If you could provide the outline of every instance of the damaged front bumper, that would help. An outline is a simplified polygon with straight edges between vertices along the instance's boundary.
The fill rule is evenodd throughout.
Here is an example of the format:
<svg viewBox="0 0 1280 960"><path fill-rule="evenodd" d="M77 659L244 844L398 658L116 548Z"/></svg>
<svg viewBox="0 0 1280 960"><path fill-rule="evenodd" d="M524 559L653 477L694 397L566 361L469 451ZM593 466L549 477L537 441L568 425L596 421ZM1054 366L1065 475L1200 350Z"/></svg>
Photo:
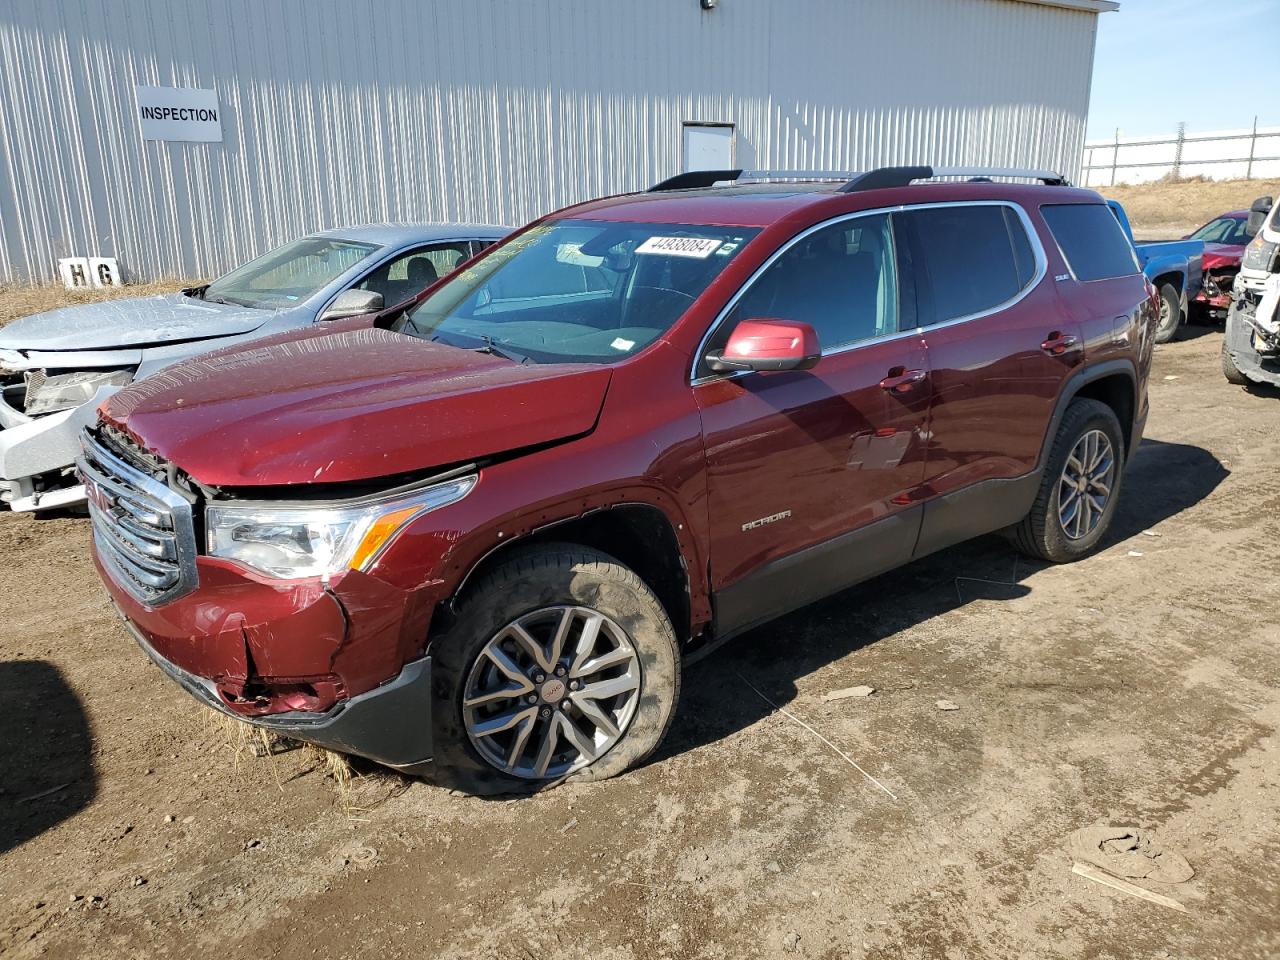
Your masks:
<svg viewBox="0 0 1280 960"><path fill-rule="evenodd" d="M1235 366L1243 376L1256 383L1280 387L1280 337L1273 337L1270 332L1260 327L1256 319L1257 302L1247 295L1235 301L1228 315L1225 331L1225 347Z"/></svg>
<svg viewBox="0 0 1280 960"><path fill-rule="evenodd" d="M33 418L0 400L0 504L16 512L52 509L82 504L85 500L84 487L74 475L73 464L80 451L80 436L83 430L95 422L98 405L121 388L112 386L100 388L89 402L69 410Z"/></svg>
<svg viewBox="0 0 1280 960"><path fill-rule="evenodd" d="M142 649L170 677L201 702L226 715L294 739L367 758L410 774L423 774L432 756L431 661L424 648L432 603L415 592L400 590L370 575L351 572L331 583L319 580L270 581L227 561L198 557L199 590L155 607L139 602L117 580L94 546L93 559L115 608Z"/></svg>
<svg viewBox="0 0 1280 960"><path fill-rule="evenodd" d="M424 773L432 757L430 713L431 657L423 657L404 666L399 675L380 687L337 703L325 711L295 711L259 716L245 716L227 707L213 681L188 671L162 656L131 621L122 616L129 630L142 649L161 670L201 703L222 713L280 735L336 751L357 755L413 775Z"/></svg>
<svg viewBox="0 0 1280 960"><path fill-rule="evenodd" d="M1216 319L1224 318L1231 305L1232 297L1229 284L1224 287L1206 282L1205 287L1193 298L1192 303L1205 310Z"/></svg>

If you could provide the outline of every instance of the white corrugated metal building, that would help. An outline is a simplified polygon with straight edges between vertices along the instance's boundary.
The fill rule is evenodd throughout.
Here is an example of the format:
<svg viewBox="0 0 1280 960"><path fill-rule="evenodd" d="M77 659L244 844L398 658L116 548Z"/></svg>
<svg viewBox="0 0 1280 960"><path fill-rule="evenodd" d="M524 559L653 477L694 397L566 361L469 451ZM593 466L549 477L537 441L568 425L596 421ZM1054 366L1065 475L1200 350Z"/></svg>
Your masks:
<svg viewBox="0 0 1280 960"><path fill-rule="evenodd" d="M114 256L132 278L208 276L301 233L345 223L393 220L462 220L519 223L576 200L643 187L695 163L765 168L865 169L894 162L1046 167L1079 176L1098 14L1117 6L1105 0L712 0L274 0L5 0L0 11L0 280L52 278L60 256ZM220 142L144 140L143 110L151 101L140 87L209 89Z"/></svg>

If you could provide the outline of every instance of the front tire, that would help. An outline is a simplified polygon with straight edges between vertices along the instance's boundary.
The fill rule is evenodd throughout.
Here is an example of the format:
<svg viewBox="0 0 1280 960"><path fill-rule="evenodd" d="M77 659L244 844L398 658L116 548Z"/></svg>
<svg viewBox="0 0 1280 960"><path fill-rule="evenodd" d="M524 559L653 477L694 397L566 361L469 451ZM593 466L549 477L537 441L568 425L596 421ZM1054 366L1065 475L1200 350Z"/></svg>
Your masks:
<svg viewBox="0 0 1280 960"><path fill-rule="evenodd" d="M1248 385L1249 380L1238 368L1230 352L1225 337L1221 349L1221 369L1226 380L1233 385L1242 386Z"/></svg>
<svg viewBox="0 0 1280 960"><path fill-rule="evenodd" d="M604 780L641 763L653 752L670 726L679 696L680 656L674 630L664 608L646 584L631 570L605 553L574 545L553 544L515 551L462 597L455 622L431 644L434 676L432 717L437 781L477 794L532 792L565 782Z"/></svg>
<svg viewBox="0 0 1280 960"><path fill-rule="evenodd" d="M1105 534L1113 518L1120 491L1125 459L1123 436L1118 419L1110 407L1094 399L1078 398L1070 403L1055 437L1038 493L1028 516L1009 531L1016 549L1031 557L1055 563L1073 562L1089 554Z"/></svg>
<svg viewBox="0 0 1280 960"><path fill-rule="evenodd" d="M1158 344L1166 343L1174 339L1182 323L1182 310L1178 291L1170 284L1163 284L1159 291L1161 303L1159 323L1154 336L1154 342Z"/></svg>

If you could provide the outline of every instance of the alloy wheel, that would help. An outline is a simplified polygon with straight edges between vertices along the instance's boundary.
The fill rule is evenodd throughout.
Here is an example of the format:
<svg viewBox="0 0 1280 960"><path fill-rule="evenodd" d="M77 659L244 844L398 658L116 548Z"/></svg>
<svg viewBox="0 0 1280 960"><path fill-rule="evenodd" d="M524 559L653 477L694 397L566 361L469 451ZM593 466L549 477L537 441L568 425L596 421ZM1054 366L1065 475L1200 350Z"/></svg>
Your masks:
<svg viewBox="0 0 1280 960"><path fill-rule="evenodd" d="M523 615L500 629L483 647L472 666L464 687L462 704L465 729L470 740L483 759L497 770L524 779L555 779L590 765L622 739L635 713L641 688L641 660L625 630L606 615L587 607L565 605L542 608Z"/></svg>
<svg viewBox="0 0 1280 960"><path fill-rule="evenodd" d="M1082 435L1071 450L1063 469L1059 484L1059 522L1065 535L1072 540L1079 540L1093 532L1101 521L1112 492L1116 469L1114 450L1111 440L1102 430L1093 429Z"/></svg>

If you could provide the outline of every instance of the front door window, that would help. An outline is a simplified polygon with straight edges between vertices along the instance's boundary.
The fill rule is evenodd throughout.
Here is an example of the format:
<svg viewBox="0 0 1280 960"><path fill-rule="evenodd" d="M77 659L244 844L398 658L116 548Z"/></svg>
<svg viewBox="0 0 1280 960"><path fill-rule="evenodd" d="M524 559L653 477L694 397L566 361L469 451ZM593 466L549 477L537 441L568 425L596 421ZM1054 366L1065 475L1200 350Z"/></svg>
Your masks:
<svg viewBox="0 0 1280 960"><path fill-rule="evenodd" d="M893 229L887 213L839 222L817 231L793 244L752 285L729 313L716 339L719 346L739 321L746 319L782 319L807 323L814 328L825 354L860 342L896 333L902 328Z"/></svg>
<svg viewBox="0 0 1280 960"><path fill-rule="evenodd" d="M356 285L356 289L369 290L383 294L385 306L390 307L409 300L440 278L452 272L458 264L470 257L470 244L465 241L417 247L400 255L375 270Z"/></svg>

